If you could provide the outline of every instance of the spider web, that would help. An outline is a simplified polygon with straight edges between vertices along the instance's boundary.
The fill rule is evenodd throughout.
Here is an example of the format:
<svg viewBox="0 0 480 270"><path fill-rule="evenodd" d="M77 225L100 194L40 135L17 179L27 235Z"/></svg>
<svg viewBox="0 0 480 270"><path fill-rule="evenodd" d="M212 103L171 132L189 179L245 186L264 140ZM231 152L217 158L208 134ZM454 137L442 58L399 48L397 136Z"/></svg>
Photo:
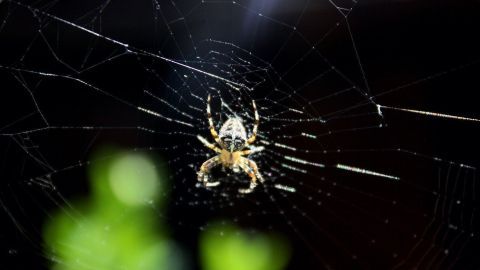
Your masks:
<svg viewBox="0 0 480 270"><path fill-rule="evenodd" d="M222 218L250 228L279 231L288 236L293 248L292 267L317 268L475 268L472 252L478 241L477 177L473 155L468 154L471 139L458 154L438 149L457 147L450 138L442 147L424 142L434 136L434 131L478 129L476 114L464 115L465 110L449 111L446 105L419 107L408 98L415 94L416 100L428 99L427 89L439 78L450 78L456 85L474 69L479 58L475 49L465 49L467 56L456 62L446 55L434 71L415 70L415 63L402 63L414 74L401 78L388 78L385 71L362 53L361 44L375 44L362 28L362 15L369 14L376 6L374 1L135 1L54 1L4 1L0 3L0 17L2 104L1 142L3 155L1 196L2 220L8 227L0 236L9 240L1 252L18 265L23 257L36 258L44 266L49 259L42 249L40 227L51 209L58 208L74 216L77 212L68 200L87 191L85 171L88 166L99 161L91 159L90 153L103 144L120 145L132 152L142 151L163 156L164 163L157 165L169 169L171 188L163 193L171 201L168 213L158 210L158 216L172 226L177 239L186 246L196 246L194 238L215 219ZM222 183L219 187L206 189L197 183L196 174L201 164L215 154L198 141L197 134L211 141L205 109L207 95L212 95L212 113L217 130L228 117L240 117L250 133L254 122L251 101L255 99L260 116L259 134L254 145L266 149L248 157L257 163L265 182L249 195L238 194L237 188L248 186L248 175L218 168L211 175ZM372 78L387 77L379 82ZM368 39L362 43L357 36ZM410 107L397 104L415 104Z"/></svg>

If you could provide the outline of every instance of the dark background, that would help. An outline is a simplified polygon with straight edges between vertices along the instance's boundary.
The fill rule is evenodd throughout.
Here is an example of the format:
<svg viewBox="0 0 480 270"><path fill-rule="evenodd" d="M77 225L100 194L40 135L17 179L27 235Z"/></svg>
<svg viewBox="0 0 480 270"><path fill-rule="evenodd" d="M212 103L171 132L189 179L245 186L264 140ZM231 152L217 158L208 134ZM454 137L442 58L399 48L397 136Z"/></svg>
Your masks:
<svg viewBox="0 0 480 270"><path fill-rule="evenodd" d="M176 185L171 194L171 204L167 215L175 238L186 250L193 263L196 259L198 229L211 218L226 217L244 226L282 232L292 245L293 255L289 269L387 269L405 260L399 268L479 269L480 261L474 256L478 247L478 189L476 173L453 164L431 161L432 156L476 167L480 164L478 158L480 127L477 123L435 118L384 110L386 128L342 133L325 137L325 149L391 149L400 148L426 154L427 159L396 151L380 151L312 156L329 159L328 163L356 164L381 171L398 172L404 181L399 188L392 188L387 182L367 180L363 177L328 169L295 179L303 184L299 193L279 200L276 206L268 203L268 194L260 192L249 199L235 198L235 207L210 211L209 207L222 201L206 192L195 192L211 203L203 208L193 208L186 202L195 200L186 184ZM479 1L358 1L348 19L372 94L378 104L480 118L478 103L480 62ZM2 269L47 269L49 257L43 250L41 227L51 211L59 206L60 196L69 200L88 193L85 166L64 173L60 170L72 162L88 160L90 151L106 143L131 148L165 144L160 137L142 135L136 131L108 130L87 134L72 130L53 130L38 135L0 136L0 252ZM37 40L33 43L26 59L21 59L37 31L39 17L49 39L60 32L60 45L53 50L70 62L79 64L92 46L99 59L123 50L103 40L92 43L87 34L62 26L43 16L33 17L30 12L14 4L2 3L0 17L7 21L0 33L0 129L0 133L5 134L45 126L38 114L25 118L32 109L32 101L13 76L21 74L6 67L11 67L62 74L76 74L47 55L48 49ZM156 126L155 120L108 96L93 94L65 79L44 80L36 90L36 100L52 126ZM257 35L250 35L247 14L223 3L193 13L189 26L196 39L210 35L250 49L259 57L270 60L275 52L270 46L277 40L287 40L289 32L269 24L259 24ZM341 25L319 44L320 50L330 63L354 80L353 84L365 89L346 26L335 10L317 3L308 3L297 28L310 41L317 41L338 21ZM104 34L152 52L161 50L163 55L177 57L164 28L152 29L151 3L139 3L130 10L128 1L114 1L114 5L102 16ZM125 57L79 75L84 79L132 104L146 103L141 90L156 84L143 70L135 57ZM64 18L76 18L75 23L98 29L98 21L90 25L89 5L98 6L96 1L63 1L51 6L44 2L28 3ZM286 71L298 58L295 52L306 52L306 43L293 39L272 64L278 71ZM305 5L294 1L280 1L270 11L270 16L293 24ZM319 74L319 60L306 63L286 79L297 88L309 73ZM49 165L33 160L30 153L39 154L55 168L51 181L57 190L41 186L30 180L51 170ZM143 65L154 68L161 79L172 76L168 66L142 58ZM329 130L363 126L354 117L328 125ZM168 163L176 178L188 179L188 172L178 172L177 163ZM458 224L458 220L468 220L459 232L448 232L448 224ZM22 77L32 85L39 82L39 77L24 71ZM304 199L311 195L329 207L325 210ZM336 194L333 199L315 193L319 188ZM178 34L177 39L188 53L192 46ZM418 241L413 235L424 237L414 255L408 255ZM376 236L375 244L370 244L359 231ZM445 259L439 258L446 244L453 254ZM332 77L333 93L343 88ZM172 160L178 153L160 153L167 160ZM202 161L202 157L185 157L184 162ZM305 91L305 96L317 96L315 88ZM174 14L165 1L163 14ZM309 142L299 141L295 145L310 148ZM454 205L458 198L466 202L457 209ZM240 22L245 22L245 33L238 32ZM176 126L161 123L163 129L172 130ZM194 5L186 2L179 2L180 8ZM386 219L392 225L388 228L380 225ZM183 138L172 139L171 144L181 143ZM463 194L454 186L464 184ZM287 211L285 215L279 215L278 207ZM438 201L443 210L434 210ZM400 207L387 205L394 200ZM339 107L335 101L326 106ZM305 212L310 219L303 218L300 212ZM246 214L251 212L256 214L253 218ZM330 238L340 240L337 245ZM379 221L374 217L387 217ZM368 211L358 211L357 206Z"/></svg>

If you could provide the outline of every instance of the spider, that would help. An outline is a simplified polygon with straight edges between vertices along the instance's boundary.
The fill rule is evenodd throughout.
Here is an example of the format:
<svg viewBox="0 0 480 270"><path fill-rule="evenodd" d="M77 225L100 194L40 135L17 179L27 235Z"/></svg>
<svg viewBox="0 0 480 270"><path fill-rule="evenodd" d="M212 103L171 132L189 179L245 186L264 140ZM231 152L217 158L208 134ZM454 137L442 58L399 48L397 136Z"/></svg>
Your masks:
<svg viewBox="0 0 480 270"><path fill-rule="evenodd" d="M207 101L207 114L210 132L213 138L219 147L214 144L209 142L204 138L199 135L197 137L205 146L219 154L214 157L209 159L202 164L197 174L197 179L207 187L219 186L220 182L209 182L209 173L212 168L220 164L227 168L229 168L236 172L240 171L239 167L249 176L251 180L248 188L239 189L239 193L249 193L253 191L257 184L257 180L263 183L263 179L255 162L243 156L262 151L264 147L251 147L256 138L259 121L259 117L255 103L252 99L255 119L251 137L247 138L246 130L239 118L235 117L229 117L225 123L221 126L219 135L215 129L210 108L211 95L209 95ZM247 147L250 149L245 149Z"/></svg>

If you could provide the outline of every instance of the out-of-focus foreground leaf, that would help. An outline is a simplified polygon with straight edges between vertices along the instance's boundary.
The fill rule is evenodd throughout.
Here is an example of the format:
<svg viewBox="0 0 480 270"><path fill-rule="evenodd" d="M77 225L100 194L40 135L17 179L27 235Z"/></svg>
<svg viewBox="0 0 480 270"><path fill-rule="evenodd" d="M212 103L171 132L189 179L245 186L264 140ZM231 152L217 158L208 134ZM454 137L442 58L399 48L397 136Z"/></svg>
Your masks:
<svg viewBox="0 0 480 270"><path fill-rule="evenodd" d="M99 162L92 166L90 173L92 192L91 198L77 201L72 204L74 210L61 210L46 224L44 235L53 264L51 268L57 270L110 269L152 270L167 269L180 269L182 263L181 254L172 241L168 239L166 230L158 222L152 206L161 207L158 196L166 177L160 175L154 163L144 156L139 154L128 154L112 153L115 157L107 161Z"/></svg>
<svg viewBox="0 0 480 270"><path fill-rule="evenodd" d="M283 239L275 235L270 235L258 233L253 234L245 232L231 225L218 225L206 231L201 237L200 242L200 246L202 269L207 270L280 270L285 268L290 256L290 251L288 246Z"/></svg>

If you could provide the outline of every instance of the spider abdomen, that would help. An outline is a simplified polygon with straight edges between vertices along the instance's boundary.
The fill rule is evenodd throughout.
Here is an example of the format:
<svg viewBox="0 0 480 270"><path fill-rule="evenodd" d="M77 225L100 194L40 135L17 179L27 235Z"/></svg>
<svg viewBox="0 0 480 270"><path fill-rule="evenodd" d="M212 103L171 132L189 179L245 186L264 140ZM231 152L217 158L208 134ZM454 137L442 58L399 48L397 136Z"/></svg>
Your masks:
<svg viewBox="0 0 480 270"><path fill-rule="evenodd" d="M247 138L246 130L239 118L229 118L222 126L220 130L219 137L222 142L225 149L231 152L238 151L244 148Z"/></svg>

